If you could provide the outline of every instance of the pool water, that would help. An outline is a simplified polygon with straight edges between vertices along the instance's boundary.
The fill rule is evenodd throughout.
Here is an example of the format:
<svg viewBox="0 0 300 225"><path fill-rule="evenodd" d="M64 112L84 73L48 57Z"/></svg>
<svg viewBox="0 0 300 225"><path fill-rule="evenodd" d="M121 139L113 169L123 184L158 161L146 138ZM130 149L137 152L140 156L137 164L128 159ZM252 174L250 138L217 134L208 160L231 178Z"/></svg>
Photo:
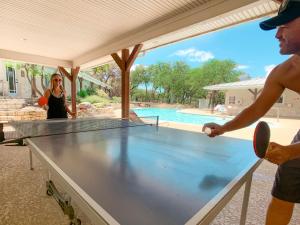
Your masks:
<svg viewBox="0 0 300 225"><path fill-rule="evenodd" d="M224 118L216 116L202 115L195 114L181 113L180 110L176 109L156 108L136 108L138 109L134 109L134 111L139 117L148 116L159 116L159 120L162 121L180 122L181 123L195 124L202 125L209 122L213 122L219 124L223 124L230 120L229 118Z"/></svg>

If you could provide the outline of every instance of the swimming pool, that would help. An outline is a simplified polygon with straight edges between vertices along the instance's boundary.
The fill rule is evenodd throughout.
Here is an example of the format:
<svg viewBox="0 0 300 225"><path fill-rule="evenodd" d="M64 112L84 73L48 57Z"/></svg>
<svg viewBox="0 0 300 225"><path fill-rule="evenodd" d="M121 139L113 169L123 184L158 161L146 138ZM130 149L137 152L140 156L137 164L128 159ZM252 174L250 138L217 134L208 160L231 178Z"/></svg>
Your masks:
<svg viewBox="0 0 300 225"><path fill-rule="evenodd" d="M229 119L216 116L203 115L193 114L181 113L180 110L176 109L164 108L136 108L138 109L133 109L136 114L140 117L147 116L159 116L159 120L162 121L180 122L181 123L195 124L202 125L209 122L215 122L213 123L223 124L230 120Z"/></svg>

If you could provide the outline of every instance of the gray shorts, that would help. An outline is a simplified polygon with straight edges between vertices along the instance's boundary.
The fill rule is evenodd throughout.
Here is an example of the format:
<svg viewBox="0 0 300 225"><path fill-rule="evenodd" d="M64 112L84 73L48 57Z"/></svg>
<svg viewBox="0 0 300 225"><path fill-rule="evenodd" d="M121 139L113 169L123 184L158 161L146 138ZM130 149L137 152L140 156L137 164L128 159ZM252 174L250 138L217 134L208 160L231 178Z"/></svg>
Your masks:
<svg viewBox="0 0 300 225"><path fill-rule="evenodd" d="M275 180L273 186L272 193L273 197L275 197L281 200L282 200L295 203L300 203L300 158L292 160L291 160L279 166L277 170ZM295 136L292 142L293 143L295 143L300 142L300 129L297 134Z"/></svg>

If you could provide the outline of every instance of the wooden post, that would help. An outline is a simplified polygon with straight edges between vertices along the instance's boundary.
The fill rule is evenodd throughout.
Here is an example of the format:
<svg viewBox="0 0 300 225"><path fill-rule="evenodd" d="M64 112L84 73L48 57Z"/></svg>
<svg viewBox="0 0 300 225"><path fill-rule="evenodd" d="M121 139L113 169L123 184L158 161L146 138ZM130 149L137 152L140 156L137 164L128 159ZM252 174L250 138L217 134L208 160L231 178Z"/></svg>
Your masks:
<svg viewBox="0 0 300 225"><path fill-rule="evenodd" d="M76 109L76 81L78 74L80 70L80 67L72 68L71 69L71 74L66 71L63 67L58 67L59 71L66 77L70 80L71 84L71 96L72 112L75 113L75 119L77 114Z"/></svg>
<svg viewBox="0 0 300 225"><path fill-rule="evenodd" d="M247 90L253 94L253 101L255 101L256 100L258 95L262 90L263 89L258 90L256 87L254 90L249 89Z"/></svg>
<svg viewBox="0 0 300 225"><path fill-rule="evenodd" d="M129 99L130 91L130 69L139 53L142 47L142 43L135 46L130 55L129 54L129 50L127 49L122 49L122 57L121 59L117 53L110 54L115 61L119 67L121 71L121 83L122 87L121 91L122 111L122 118L124 118L128 119L129 117L129 109L130 103Z"/></svg>

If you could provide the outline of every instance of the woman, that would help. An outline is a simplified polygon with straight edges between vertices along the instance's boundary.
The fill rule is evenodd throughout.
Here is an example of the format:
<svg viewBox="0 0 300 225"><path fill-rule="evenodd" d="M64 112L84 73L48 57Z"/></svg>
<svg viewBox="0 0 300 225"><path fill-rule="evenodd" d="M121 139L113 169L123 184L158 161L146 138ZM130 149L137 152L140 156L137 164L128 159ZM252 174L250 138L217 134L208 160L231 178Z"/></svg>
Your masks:
<svg viewBox="0 0 300 225"><path fill-rule="evenodd" d="M62 77L60 74L54 73L56 74L52 74L51 79L50 88L45 91L44 95L48 100L47 119L65 118L69 118L68 117L67 113L69 113L73 118L76 114L71 112L66 104L66 93L62 85Z"/></svg>

